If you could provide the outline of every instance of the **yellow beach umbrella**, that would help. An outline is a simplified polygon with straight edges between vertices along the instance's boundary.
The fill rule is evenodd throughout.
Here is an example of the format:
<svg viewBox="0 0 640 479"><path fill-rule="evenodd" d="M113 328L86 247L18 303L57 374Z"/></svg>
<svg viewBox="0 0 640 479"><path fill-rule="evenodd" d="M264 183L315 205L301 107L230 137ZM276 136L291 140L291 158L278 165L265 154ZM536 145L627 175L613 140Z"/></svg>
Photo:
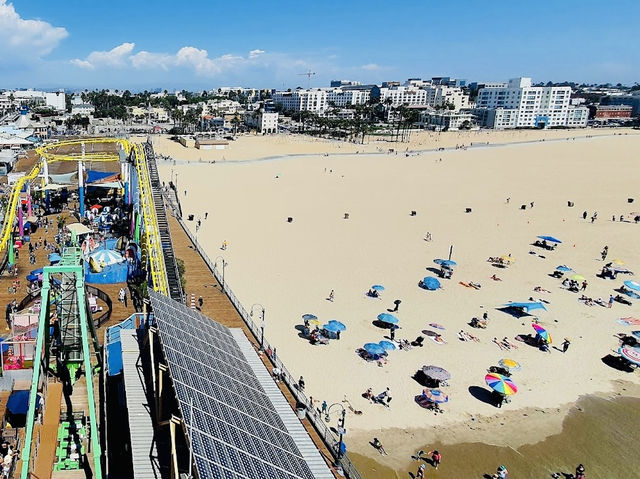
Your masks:
<svg viewBox="0 0 640 479"><path fill-rule="evenodd" d="M312 319L307 322L312 325L320 325L323 323L320 320L316 319Z"/></svg>
<svg viewBox="0 0 640 479"><path fill-rule="evenodd" d="M506 358L500 360L499 364L503 367L504 367L510 370L518 370L522 367L521 366L518 362L512 359Z"/></svg>

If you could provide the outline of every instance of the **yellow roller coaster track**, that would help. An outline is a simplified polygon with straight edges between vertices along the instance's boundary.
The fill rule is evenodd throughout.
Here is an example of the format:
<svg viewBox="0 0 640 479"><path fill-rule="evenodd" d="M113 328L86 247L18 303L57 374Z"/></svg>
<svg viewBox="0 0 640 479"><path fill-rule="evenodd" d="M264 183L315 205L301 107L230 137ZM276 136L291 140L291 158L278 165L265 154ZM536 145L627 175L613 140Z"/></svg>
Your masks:
<svg viewBox="0 0 640 479"><path fill-rule="evenodd" d="M149 259L150 269L154 290L168 296L167 278L159 231L156 218L150 179L143 147L124 139L104 138L92 138L79 140L68 140L46 145L35 150L41 159L29 173L19 179L13 187L10 194L0 235L0 251L4 250L10 241L21 191L25 183L32 181L37 177L42 168L42 161L45 160L49 163L60 161L80 161L84 162L99 161L110 162L119 161L121 156L116 152L100 151L90 151L94 145L120 145L127 155L133 150L140 192L140 205L143 213L144 233L144 240L142 246ZM84 154L80 152L58 153L61 149L68 148L78 149L83 143L85 148Z"/></svg>

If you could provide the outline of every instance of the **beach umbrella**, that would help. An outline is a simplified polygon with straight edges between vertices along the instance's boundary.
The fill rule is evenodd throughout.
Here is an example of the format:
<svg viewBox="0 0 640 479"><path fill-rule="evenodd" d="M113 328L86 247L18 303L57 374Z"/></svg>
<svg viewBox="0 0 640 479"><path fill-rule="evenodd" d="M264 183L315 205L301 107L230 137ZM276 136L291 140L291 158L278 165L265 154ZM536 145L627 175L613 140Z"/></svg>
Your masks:
<svg viewBox="0 0 640 479"><path fill-rule="evenodd" d="M331 325L332 325L337 328L338 328L338 331L343 331L347 329L345 325L341 322L334 319L332 319L327 323Z"/></svg>
<svg viewBox="0 0 640 479"><path fill-rule="evenodd" d="M497 373L490 373L485 376L485 381L488 386L495 391L502 394L507 395L512 395L517 393L517 387L510 378Z"/></svg>
<svg viewBox="0 0 640 479"><path fill-rule="evenodd" d="M423 283L424 289L425 288L429 290L436 290L441 287L441 285L438 279L434 277L430 276L423 278L422 285Z"/></svg>
<svg viewBox="0 0 640 479"><path fill-rule="evenodd" d="M336 333L342 330L342 329L339 328L338 324L334 323L328 323L324 325L323 324L322 328L327 331L333 332L337 332Z"/></svg>
<svg viewBox="0 0 640 479"><path fill-rule="evenodd" d="M440 324L438 323L429 323L429 327L430 326L436 329L442 330L446 330L446 328Z"/></svg>
<svg viewBox="0 0 640 479"><path fill-rule="evenodd" d="M106 266L122 262L124 260L123 256L119 253L113 250L105 249L101 249L96 252L91 254L90 257L95 262L98 264L104 263Z"/></svg>
<svg viewBox="0 0 640 479"><path fill-rule="evenodd" d="M548 343L550 344L552 343L552 339L548 331L537 323L532 323L532 326L539 336Z"/></svg>
<svg viewBox="0 0 640 479"><path fill-rule="evenodd" d="M504 305L507 307L516 308L520 308L528 312L538 309L542 309L546 311L546 306L541 302L511 302Z"/></svg>
<svg viewBox="0 0 640 479"><path fill-rule="evenodd" d="M363 348L367 353L375 355L380 355L385 353L385 352L384 348L377 343L368 343L364 344Z"/></svg>
<svg viewBox="0 0 640 479"><path fill-rule="evenodd" d="M423 366L422 371L424 375L436 380L443 381L447 380L451 378L451 374L446 370L444 368L432 365Z"/></svg>
<svg viewBox="0 0 640 479"><path fill-rule="evenodd" d="M516 361L512 359L504 358L499 361L499 365L511 371L516 371L521 369L521 365Z"/></svg>
<svg viewBox="0 0 640 479"><path fill-rule="evenodd" d="M309 313L307 313L302 315L302 319L310 321L311 320L313 320L318 319L316 315Z"/></svg>
<svg viewBox="0 0 640 479"><path fill-rule="evenodd" d="M504 261L511 262L515 262L516 260L515 258L509 255L502 255L500 258Z"/></svg>
<svg viewBox="0 0 640 479"><path fill-rule="evenodd" d="M557 267L556 266L556 270L564 272L568 272L573 270L569 267L565 265L561 265Z"/></svg>
<svg viewBox="0 0 640 479"><path fill-rule="evenodd" d="M310 325L320 325L323 323L320 320L316 319L307 320Z"/></svg>
<svg viewBox="0 0 640 479"><path fill-rule="evenodd" d="M570 277L569 278L569 279L577 281L584 281L585 279L582 275L576 274L575 274Z"/></svg>
<svg viewBox="0 0 640 479"><path fill-rule="evenodd" d="M637 331L633 331L631 334L637 338L640 339L640 330L635 330Z"/></svg>
<svg viewBox="0 0 640 479"><path fill-rule="evenodd" d="M390 324L398 324L399 321L398 318L391 314L387 313L382 313L377 316L377 320Z"/></svg>
<svg viewBox="0 0 640 479"><path fill-rule="evenodd" d="M457 264L456 262L452 260L442 259L436 259L435 258L434 263L442 266L452 267L450 266L457 266Z"/></svg>
<svg viewBox="0 0 640 479"><path fill-rule="evenodd" d="M60 261L61 259L61 255L57 253L52 253L48 255L48 259L51 263L55 263Z"/></svg>
<svg viewBox="0 0 640 479"><path fill-rule="evenodd" d="M385 287L381 285L376 284L371 287L372 290L379 291L384 291L385 289Z"/></svg>
<svg viewBox="0 0 640 479"><path fill-rule="evenodd" d="M614 259L613 258L612 263L618 265L623 265L625 264L622 260L618 259Z"/></svg>
<svg viewBox="0 0 640 479"><path fill-rule="evenodd" d="M640 283L630 280L626 280L625 282L624 280L624 285L635 291L640 291Z"/></svg>
<svg viewBox="0 0 640 479"><path fill-rule="evenodd" d="M395 344L391 342L386 340L383 340L378 343L385 351L397 350L395 349L397 349Z"/></svg>
<svg viewBox="0 0 640 479"><path fill-rule="evenodd" d="M624 358L630 362L640 366L640 348L636 347L622 347L618 349L618 353Z"/></svg>
<svg viewBox="0 0 640 479"><path fill-rule="evenodd" d="M559 243L557 244L562 243L562 241L554 237L550 236L546 236L542 235L543 236L537 236L537 238L544 240L548 242Z"/></svg>
<svg viewBox="0 0 640 479"><path fill-rule="evenodd" d="M424 389L423 394L424 398L433 403L439 404L448 402L449 396L443 392L439 389Z"/></svg>

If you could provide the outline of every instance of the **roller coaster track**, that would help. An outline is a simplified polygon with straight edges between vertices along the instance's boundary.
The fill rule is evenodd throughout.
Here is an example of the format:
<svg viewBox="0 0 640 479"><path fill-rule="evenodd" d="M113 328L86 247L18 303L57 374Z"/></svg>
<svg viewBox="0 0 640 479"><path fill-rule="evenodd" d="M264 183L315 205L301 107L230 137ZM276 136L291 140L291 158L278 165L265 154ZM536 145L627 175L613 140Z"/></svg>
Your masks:
<svg viewBox="0 0 640 479"><path fill-rule="evenodd" d="M44 159L49 163L61 161L104 162L120 162L120 156L118 152L103 151L102 146L112 146L121 147L127 155L133 154L134 164L137 173L141 207L144 226L144 240L141 245L144 253L149 263L153 289L161 294L168 295L169 289L160 233L156 214L152 187L148 168L143 147L124 139L108 138L93 138L89 139L66 140L48 145L35 149L41 160L33 167L31 171L16 182L10 194L0 235L0 251L5 250L8 246L15 221L21 190L26 183L35 179L41 171ZM65 149L74 150L69 152L64 152ZM83 144L84 152L80 151Z"/></svg>

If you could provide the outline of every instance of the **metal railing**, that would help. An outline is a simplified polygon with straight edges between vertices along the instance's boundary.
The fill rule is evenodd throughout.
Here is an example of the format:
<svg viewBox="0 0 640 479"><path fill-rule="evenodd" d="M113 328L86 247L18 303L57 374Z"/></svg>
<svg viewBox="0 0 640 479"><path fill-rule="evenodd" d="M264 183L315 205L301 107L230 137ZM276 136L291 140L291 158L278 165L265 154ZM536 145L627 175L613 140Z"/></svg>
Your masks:
<svg viewBox="0 0 640 479"><path fill-rule="evenodd" d="M290 373L278 356L276 348L269 344L264 338L262 346L266 352L273 366L279 368L281 372L281 380L285 383L297 402L305 408L307 417L331 452L337 465L341 467L347 478L352 479L362 479L362 477L348 457L346 453L340 457L339 450L339 440L337 436L325 423L321 415L313 406L304 393L298 388L297 381ZM254 322L249 314L227 283L222 280L222 276L218 271L215 263L211 261L207 254L201 247L196 238L187 228L177 210L175 202L167 198L174 211L177 220L197 251L201 256L231 302L256 340L260 341L262 331L260 326Z"/></svg>

